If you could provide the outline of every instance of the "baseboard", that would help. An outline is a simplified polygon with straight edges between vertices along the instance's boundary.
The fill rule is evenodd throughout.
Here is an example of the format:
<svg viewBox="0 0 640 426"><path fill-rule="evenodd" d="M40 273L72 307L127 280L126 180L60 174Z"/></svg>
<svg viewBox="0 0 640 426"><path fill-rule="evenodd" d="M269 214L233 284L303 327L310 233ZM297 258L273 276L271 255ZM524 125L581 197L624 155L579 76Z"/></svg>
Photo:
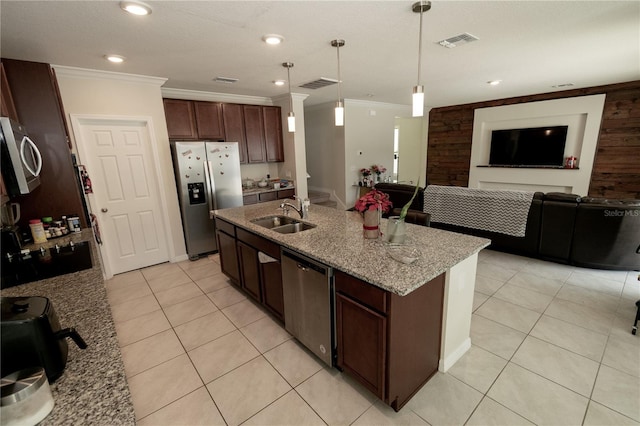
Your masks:
<svg viewBox="0 0 640 426"><path fill-rule="evenodd" d="M176 256L171 259L170 262L171 263L176 263L184 261L189 260L189 256L187 254L183 254L183 255Z"/></svg>
<svg viewBox="0 0 640 426"><path fill-rule="evenodd" d="M471 345L471 339L467 338L466 340L447 357L439 360L438 370L441 372L446 372L450 368L470 349Z"/></svg>

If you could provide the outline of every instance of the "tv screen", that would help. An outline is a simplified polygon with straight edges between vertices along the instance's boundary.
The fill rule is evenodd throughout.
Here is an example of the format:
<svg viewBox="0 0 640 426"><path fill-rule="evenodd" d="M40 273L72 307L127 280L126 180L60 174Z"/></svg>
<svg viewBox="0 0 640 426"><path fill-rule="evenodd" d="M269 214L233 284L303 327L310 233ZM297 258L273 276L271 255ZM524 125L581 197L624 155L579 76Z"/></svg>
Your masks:
<svg viewBox="0 0 640 426"><path fill-rule="evenodd" d="M564 163L564 151L568 126L553 126L547 127L518 129L498 130L492 130L489 165L494 166L549 166L562 167Z"/></svg>

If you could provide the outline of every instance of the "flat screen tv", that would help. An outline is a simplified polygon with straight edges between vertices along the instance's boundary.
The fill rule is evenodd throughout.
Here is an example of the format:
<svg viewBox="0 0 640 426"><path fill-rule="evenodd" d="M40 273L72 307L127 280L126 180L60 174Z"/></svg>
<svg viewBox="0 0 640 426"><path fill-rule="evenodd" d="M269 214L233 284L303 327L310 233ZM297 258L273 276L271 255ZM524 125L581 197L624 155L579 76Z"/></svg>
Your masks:
<svg viewBox="0 0 640 426"><path fill-rule="evenodd" d="M552 126L546 127L518 129L496 130L492 131L489 162L489 166L536 167L562 167L564 163L564 151L568 126Z"/></svg>

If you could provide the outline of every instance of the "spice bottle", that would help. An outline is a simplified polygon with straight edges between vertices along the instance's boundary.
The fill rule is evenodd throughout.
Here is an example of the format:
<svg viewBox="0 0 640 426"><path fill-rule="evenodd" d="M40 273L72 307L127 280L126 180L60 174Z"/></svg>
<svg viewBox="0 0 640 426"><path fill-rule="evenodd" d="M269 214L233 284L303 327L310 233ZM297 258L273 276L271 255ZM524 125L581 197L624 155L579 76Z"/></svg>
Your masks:
<svg viewBox="0 0 640 426"><path fill-rule="evenodd" d="M29 221L29 224L34 243L45 243L47 240L44 229L42 221L39 219L34 219Z"/></svg>

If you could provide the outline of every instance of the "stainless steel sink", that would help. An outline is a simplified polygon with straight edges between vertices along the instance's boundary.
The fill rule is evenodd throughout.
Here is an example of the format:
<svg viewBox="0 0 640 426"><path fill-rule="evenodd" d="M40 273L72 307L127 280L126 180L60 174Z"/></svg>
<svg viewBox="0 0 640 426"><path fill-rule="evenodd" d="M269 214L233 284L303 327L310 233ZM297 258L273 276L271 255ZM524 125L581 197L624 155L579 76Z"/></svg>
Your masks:
<svg viewBox="0 0 640 426"><path fill-rule="evenodd" d="M282 215L272 215L274 216L269 216L251 220L251 222L257 225L270 229L280 226L289 224L298 223L298 221L291 217Z"/></svg>
<svg viewBox="0 0 640 426"><path fill-rule="evenodd" d="M314 228L316 227L316 225L300 222L295 222L297 223L292 223L272 228L272 230L283 234L295 233Z"/></svg>
<svg viewBox="0 0 640 426"><path fill-rule="evenodd" d="M272 216L263 217L251 220L252 223L272 230L284 234L295 233L314 228L317 226L315 225L299 221L291 217L282 215L274 215Z"/></svg>

